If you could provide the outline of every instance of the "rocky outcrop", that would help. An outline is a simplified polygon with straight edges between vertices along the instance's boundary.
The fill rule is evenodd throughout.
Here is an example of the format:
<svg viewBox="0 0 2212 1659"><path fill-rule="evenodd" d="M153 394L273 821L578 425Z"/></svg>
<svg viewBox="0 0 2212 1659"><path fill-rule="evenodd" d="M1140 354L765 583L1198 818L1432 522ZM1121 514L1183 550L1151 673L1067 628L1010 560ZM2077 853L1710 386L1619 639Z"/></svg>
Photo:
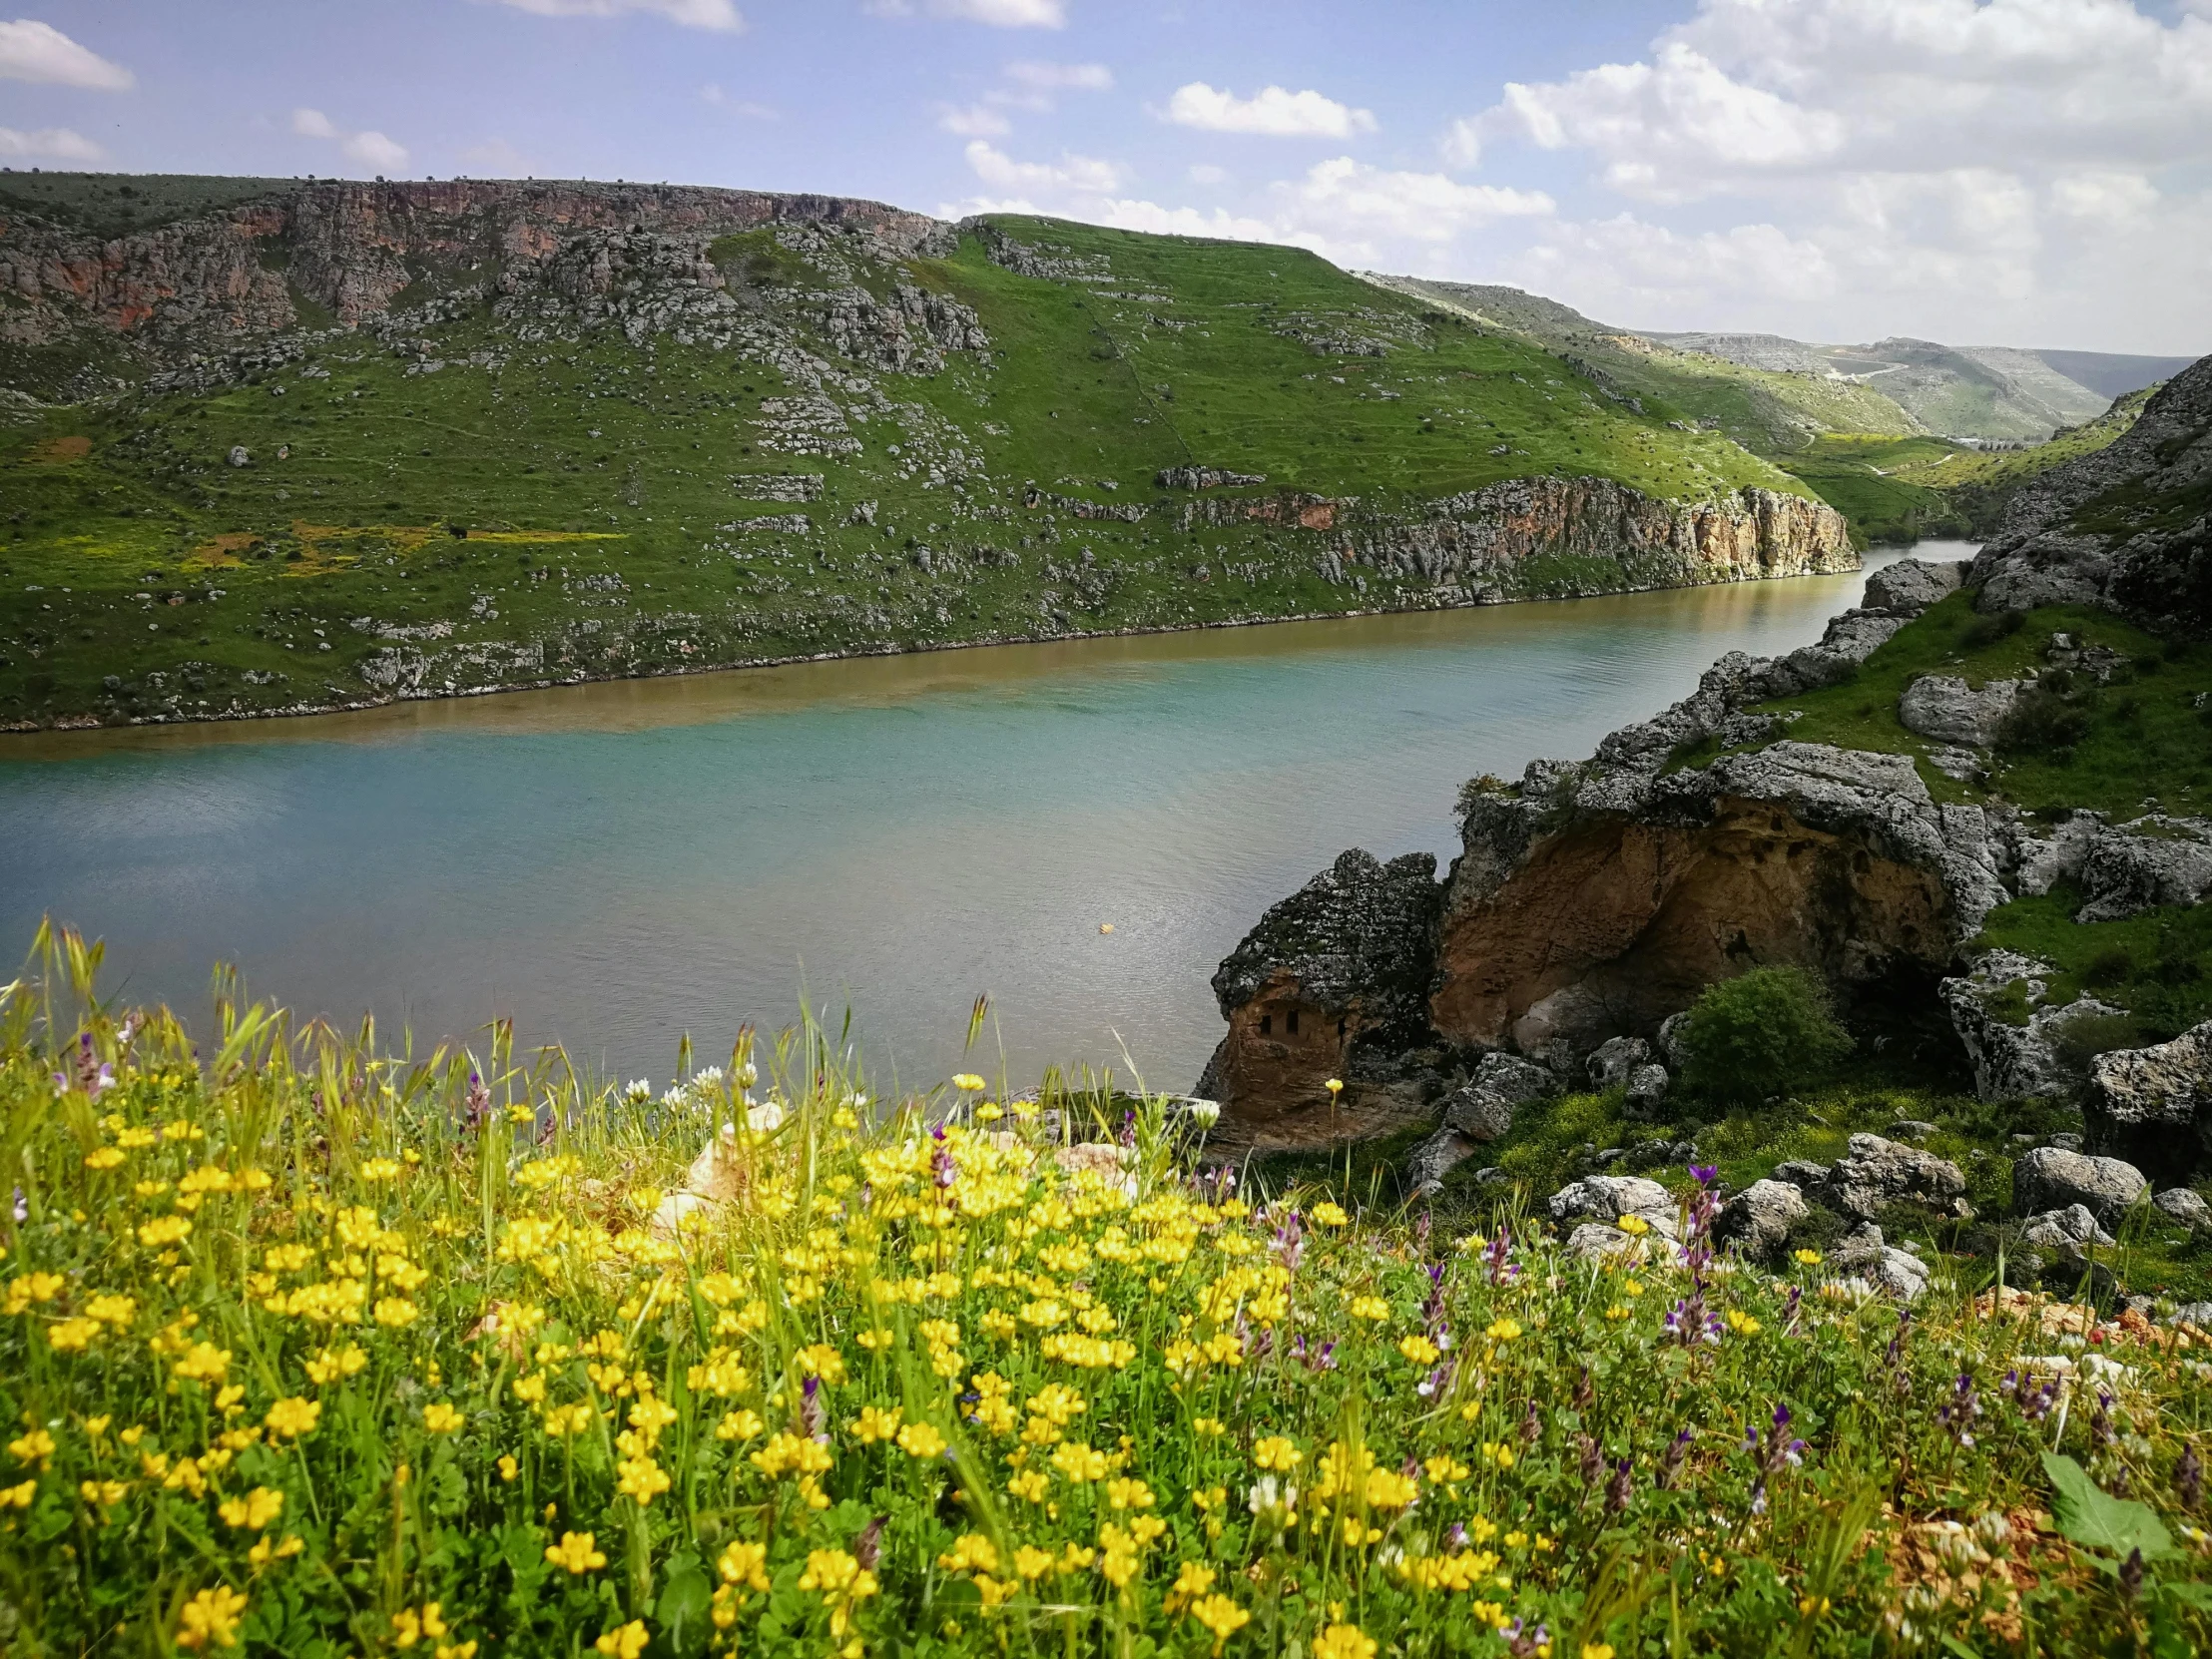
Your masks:
<svg viewBox="0 0 2212 1659"><path fill-rule="evenodd" d="M1218 1003L1230 1026L1194 1093L1222 1102L1227 1116L1249 1124L1332 1102L1326 1082L1345 1078L1355 1047L1363 1042L1409 1048L1424 1036L1432 931L1439 898L1432 854L1406 854L1385 864L1355 849L1268 913L1212 977Z"/></svg>
<svg viewBox="0 0 2212 1659"><path fill-rule="evenodd" d="M2113 1227L2145 1193L2149 1185L2141 1171L2121 1159L2088 1155L2045 1145L2031 1150L2014 1163L2012 1174L2014 1204L2023 1213L2044 1212L2082 1206L2103 1226Z"/></svg>
<svg viewBox="0 0 2212 1659"><path fill-rule="evenodd" d="M1901 616L1916 616L1959 589L1964 569L1958 562L1907 558L1896 561L1869 576L1863 595L1865 607Z"/></svg>
<svg viewBox="0 0 2212 1659"><path fill-rule="evenodd" d="M2212 1160L2212 1021L2208 1021L2163 1044L2101 1054L2092 1061L2084 1110L2087 1143L2094 1152L2124 1160L2155 1180L2183 1182Z"/></svg>
<svg viewBox="0 0 2212 1659"><path fill-rule="evenodd" d="M2199 820L2152 816L2113 828L2100 829L2087 841L2077 879L2087 898L2073 918L2080 922L2117 920L2157 906L2194 904L2212 890L2212 827Z"/></svg>
<svg viewBox="0 0 2212 1659"><path fill-rule="evenodd" d="M1853 570L1860 565L1841 514L1813 499L1753 487L1709 502L1677 503L1653 497L1607 479L1537 477L1510 480L1431 502L1416 515L1347 516L1335 552L1346 577L1363 567L1420 578L1469 600L1614 591ZM1599 570L1578 569L1577 561L1602 561Z"/></svg>
<svg viewBox="0 0 2212 1659"><path fill-rule="evenodd" d="M1548 1213L1555 1224L1585 1221L1616 1226L1623 1217L1636 1217L1645 1227L1672 1240L1681 1237L1681 1204L1661 1184L1642 1177L1614 1177L1598 1175L1576 1181L1553 1195L1548 1202Z"/></svg>
<svg viewBox="0 0 2212 1659"><path fill-rule="evenodd" d="M317 182L274 186L266 200L104 241L26 217L0 223L0 288L18 302L1 311L0 336L25 346L56 343L80 329L204 347L230 336L300 326L302 298L351 327L378 315L427 269L459 279L471 272L536 265L586 233L635 233L694 242L775 225L825 225L859 232L894 258L950 251L950 228L919 214L852 199L688 187L521 181Z"/></svg>
<svg viewBox="0 0 2212 1659"><path fill-rule="evenodd" d="M2086 1081L2089 1048L2085 1045L2106 1023L2125 1018L2124 1012L2087 995L2061 1006L2042 1003L2056 969L2048 963L1997 948L1983 953L1969 973L1944 979L1937 990L1973 1069L1977 1093L1983 1099L2072 1098ZM2027 1011L2023 1020L2015 1018L2009 996L2014 990Z"/></svg>
<svg viewBox="0 0 2212 1659"><path fill-rule="evenodd" d="M1995 743L1999 729L2025 685L2018 680L1993 680L1978 688L1955 676L1924 675L1909 684L1899 701L1899 721L1907 730L1942 743L1986 750Z"/></svg>
<svg viewBox="0 0 2212 1659"><path fill-rule="evenodd" d="M1715 1240L1758 1262L1773 1264L1781 1260L1790 1231L1812 1214L1800 1187L1780 1180L1761 1179L1727 1201L1715 1221Z"/></svg>
<svg viewBox="0 0 2212 1659"><path fill-rule="evenodd" d="M2200 633L2212 626L2212 517L2205 512L2204 491L2212 481L2212 357L2178 374L2150 399L2137 421L2108 446L2041 475L2014 494L1999 532L1977 555L1968 574L1980 610L2026 609L2047 604L2109 605L2153 626Z"/></svg>
<svg viewBox="0 0 2212 1659"><path fill-rule="evenodd" d="M1849 1137L1847 1154L1829 1169L1826 1179L1809 1196L1849 1218L1872 1222L1891 1204L1907 1204L1961 1218L1972 1214L1964 1199L1966 1180L1956 1165L1919 1149L1864 1132Z"/></svg>

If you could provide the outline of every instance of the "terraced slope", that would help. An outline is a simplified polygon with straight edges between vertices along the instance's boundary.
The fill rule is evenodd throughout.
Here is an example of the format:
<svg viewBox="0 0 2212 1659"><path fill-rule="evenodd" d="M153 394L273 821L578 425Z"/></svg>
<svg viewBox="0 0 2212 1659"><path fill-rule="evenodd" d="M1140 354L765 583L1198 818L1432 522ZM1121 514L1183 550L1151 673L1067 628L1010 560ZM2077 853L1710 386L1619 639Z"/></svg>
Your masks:
<svg viewBox="0 0 2212 1659"><path fill-rule="evenodd" d="M0 542L0 724L200 718L816 655L1553 595L1829 568L1851 561L1842 526L1795 480L1719 433L1686 429L1525 340L1360 281L1306 253L1001 218L954 228L872 204L728 192L565 185L272 185L264 197L226 180L144 204L111 181L0 231L16 425L0 442L9 505ZM179 217L117 237L115 216L161 206Z"/></svg>

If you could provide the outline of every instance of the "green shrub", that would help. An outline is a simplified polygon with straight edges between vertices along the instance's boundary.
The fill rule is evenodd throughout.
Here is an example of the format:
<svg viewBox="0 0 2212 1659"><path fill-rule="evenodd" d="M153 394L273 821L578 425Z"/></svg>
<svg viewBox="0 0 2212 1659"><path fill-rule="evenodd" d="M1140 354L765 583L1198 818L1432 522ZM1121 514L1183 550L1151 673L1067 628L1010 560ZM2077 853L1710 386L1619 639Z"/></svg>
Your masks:
<svg viewBox="0 0 2212 1659"><path fill-rule="evenodd" d="M2125 983L2133 974L2133 959L2126 947L2114 946L2102 950L2092 957L2080 973L2083 984L2098 988L2107 988Z"/></svg>
<svg viewBox="0 0 2212 1659"><path fill-rule="evenodd" d="M2066 701L2063 697L2038 685L2021 694L2001 721L1996 736L1996 748L2005 753L2031 755L2052 755L2070 750L2088 734L2089 720L2086 711Z"/></svg>
<svg viewBox="0 0 2212 1659"><path fill-rule="evenodd" d="M1686 1054L1685 1081L1692 1092L1719 1100L1746 1103L1761 1101L1824 1070L1850 1050L1852 1042L1833 1014L1824 985L1813 975L1795 966L1760 967L1707 988L1690 1010L1681 1035Z"/></svg>
<svg viewBox="0 0 2212 1659"><path fill-rule="evenodd" d="M1976 616L1960 634L1959 645L1966 651L1976 651L1997 643L2019 632L2025 621L2024 613L2017 610L2007 610L1998 613Z"/></svg>

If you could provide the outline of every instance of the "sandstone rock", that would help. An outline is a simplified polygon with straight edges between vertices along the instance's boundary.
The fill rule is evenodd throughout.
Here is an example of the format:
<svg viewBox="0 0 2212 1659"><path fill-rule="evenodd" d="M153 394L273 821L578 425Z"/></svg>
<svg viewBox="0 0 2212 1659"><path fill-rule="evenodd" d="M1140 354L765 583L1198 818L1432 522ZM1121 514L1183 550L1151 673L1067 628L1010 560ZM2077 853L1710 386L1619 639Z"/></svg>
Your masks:
<svg viewBox="0 0 2212 1659"><path fill-rule="evenodd" d="M2194 904L2212 889L2212 827L2199 820L2150 817L2119 827L2102 829L2088 841L2078 880L2088 900L2074 914L2078 923L2120 919L2155 906Z"/></svg>
<svg viewBox="0 0 2212 1659"><path fill-rule="evenodd" d="M2097 1218L2086 1205L2076 1203L2065 1207L2046 1211L2029 1217L2023 1227L2021 1237L2028 1244L2065 1255L2078 1255L2083 1246L2111 1247L2117 1242L2099 1226Z"/></svg>
<svg viewBox="0 0 2212 1659"><path fill-rule="evenodd" d="M1865 586L1864 603L1869 608L1885 610L1905 617L1915 617L1958 589L1964 570L1963 564L1907 558L1895 562L1869 575Z"/></svg>
<svg viewBox="0 0 2212 1659"><path fill-rule="evenodd" d="M2212 1230L2212 1208L2194 1189L2176 1186L2155 1194L2152 1204L2167 1217L2195 1231Z"/></svg>
<svg viewBox="0 0 2212 1659"><path fill-rule="evenodd" d="M1557 1091L1556 1079L1547 1069L1514 1055L1496 1052L1484 1056L1470 1082L1448 1098L1444 1111L1444 1124L1479 1143L1499 1139L1510 1129L1516 1107L1546 1098Z"/></svg>
<svg viewBox="0 0 2212 1659"><path fill-rule="evenodd" d="M1649 1062L1650 1048L1642 1039L1631 1037L1613 1037L1602 1044L1589 1056L1586 1069L1592 1088L1602 1090L1625 1086L1632 1071Z"/></svg>
<svg viewBox="0 0 2212 1659"><path fill-rule="evenodd" d="M2024 1154L2013 1166L2014 1205L2024 1213L2047 1211L2078 1204L2087 1208L2101 1224L2114 1225L2145 1192L2147 1182L2139 1169L2116 1158L2090 1156L2053 1147L2041 1147Z"/></svg>
<svg viewBox="0 0 2212 1659"><path fill-rule="evenodd" d="M2203 1110L2212 1100L2212 1020L2165 1043L2140 1049L2106 1052L2092 1061L2084 1108L2089 1144L2101 1153L2123 1158L2154 1177L2178 1183L2190 1179L2207 1161L2207 1140L2212 1137L2212 1113Z"/></svg>
<svg viewBox="0 0 2212 1659"><path fill-rule="evenodd" d="M2039 1005L2055 969L2050 964L2002 949L1985 952L1970 974L1941 980L1937 991L1973 1068L1977 1095L1984 1100L2069 1097L2081 1088L2087 1073L2069 1034L2088 1022L2122 1017L2124 1012L2087 995L2057 1007ZM1995 998L2016 984L2029 1002L2028 1023L2018 1026L1994 1010Z"/></svg>
<svg viewBox="0 0 2212 1659"><path fill-rule="evenodd" d="M1901 725L1918 734L1943 743L1985 750L1994 743L1998 727L2023 689L2023 681L1992 680L1976 691L1963 678L1926 674L1908 686L1900 699L1898 714Z"/></svg>
<svg viewBox="0 0 2212 1659"><path fill-rule="evenodd" d="M1667 1068L1655 1063L1648 1063L1636 1067L1627 1078L1624 1111L1630 1119L1650 1122L1660 1115L1668 1091L1670 1080Z"/></svg>
<svg viewBox="0 0 2212 1659"><path fill-rule="evenodd" d="M1757 1261L1772 1262L1779 1259L1791 1228L1808 1217L1811 1211L1799 1186L1772 1179L1761 1179L1726 1202L1715 1222L1715 1237Z"/></svg>
<svg viewBox="0 0 2212 1659"><path fill-rule="evenodd" d="M1409 853L1384 864L1356 848L1268 912L1215 973L1212 983L1229 1028L1194 1093L1222 1101L1229 1116L1252 1123L1328 1102L1325 1080L1344 1077L1355 1043L1372 1038L1398 1052L1417 1045L1428 1032L1427 992L1432 970L1431 929L1440 898L1433 854Z"/></svg>
<svg viewBox="0 0 2212 1659"><path fill-rule="evenodd" d="M1928 1153L1870 1134L1853 1134L1848 1141L1848 1154L1837 1162L1819 1197L1846 1216L1871 1221L1889 1203L1906 1202L1961 1217L1971 1214L1964 1201L1965 1179L1956 1165Z"/></svg>
<svg viewBox="0 0 2212 1659"><path fill-rule="evenodd" d="M1556 1224L1579 1218L1615 1224L1624 1216L1637 1215L1653 1229L1671 1239L1680 1238L1680 1205L1661 1184L1642 1177L1596 1175L1574 1182L1553 1195L1548 1202L1549 1213Z"/></svg>

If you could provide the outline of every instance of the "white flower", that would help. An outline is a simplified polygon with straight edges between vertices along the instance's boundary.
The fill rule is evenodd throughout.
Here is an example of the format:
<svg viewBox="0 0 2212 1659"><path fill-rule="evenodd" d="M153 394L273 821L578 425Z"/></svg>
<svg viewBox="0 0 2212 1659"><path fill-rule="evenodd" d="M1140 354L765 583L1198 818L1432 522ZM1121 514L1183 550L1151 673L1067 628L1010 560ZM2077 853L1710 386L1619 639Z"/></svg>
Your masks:
<svg viewBox="0 0 2212 1659"><path fill-rule="evenodd" d="M710 1090L720 1086L726 1073L718 1066L710 1066L697 1071L691 1080L691 1087L695 1090Z"/></svg>
<svg viewBox="0 0 2212 1659"><path fill-rule="evenodd" d="M624 1089L624 1099L633 1104L641 1104L651 1099L653 1091L649 1080L640 1078L632 1081Z"/></svg>
<svg viewBox="0 0 2212 1659"><path fill-rule="evenodd" d="M1187 1103L1188 1115L1203 1129L1211 1129L1218 1121L1222 1112L1222 1105L1217 1101L1192 1097Z"/></svg>
<svg viewBox="0 0 2212 1659"><path fill-rule="evenodd" d="M744 1088L750 1088L758 1082L758 1070L755 1064L748 1062L738 1070L737 1079L740 1086Z"/></svg>

